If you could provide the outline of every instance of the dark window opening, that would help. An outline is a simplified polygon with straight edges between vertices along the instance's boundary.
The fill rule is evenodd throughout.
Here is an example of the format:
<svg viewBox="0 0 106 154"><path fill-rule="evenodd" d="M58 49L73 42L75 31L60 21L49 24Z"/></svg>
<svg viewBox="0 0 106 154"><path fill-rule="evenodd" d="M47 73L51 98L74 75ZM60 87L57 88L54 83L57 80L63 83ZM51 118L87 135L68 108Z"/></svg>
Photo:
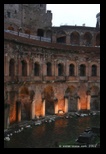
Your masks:
<svg viewBox="0 0 106 154"><path fill-rule="evenodd" d="M63 76L63 65L62 64L58 64L58 76Z"/></svg>
<svg viewBox="0 0 106 154"><path fill-rule="evenodd" d="M9 65L9 76L11 76L11 77L15 75L15 63L13 59L11 59Z"/></svg>
<svg viewBox="0 0 106 154"><path fill-rule="evenodd" d="M42 29L38 29L37 32L37 36L43 37L44 35L44 30Z"/></svg>
<svg viewBox="0 0 106 154"><path fill-rule="evenodd" d="M51 63L49 61L47 64L47 76L51 76L52 74L52 70Z"/></svg>
<svg viewBox="0 0 106 154"><path fill-rule="evenodd" d="M89 46L91 45L92 37L91 33L88 33L88 32L84 34L84 45Z"/></svg>
<svg viewBox="0 0 106 154"><path fill-rule="evenodd" d="M40 4L40 7L43 7L43 4Z"/></svg>
<svg viewBox="0 0 106 154"><path fill-rule="evenodd" d="M16 9L15 11L15 15L17 13Z"/></svg>
<svg viewBox="0 0 106 154"><path fill-rule="evenodd" d="M40 68L39 64L35 63L34 66L34 76L39 76Z"/></svg>
<svg viewBox="0 0 106 154"><path fill-rule="evenodd" d="M79 45L80 43L80 36L78 32L73 32L70 37L71 41L71 44L74 45Z"/></svg>
<svg viewBox="0 0 106 154"><path fill-rule="evenodd" d="M66 37L64 36L65 37L61 37L57 38L57 43L66 43Z"/></svg>
<svg viewBox="0 0 106 154"><path fill-rule="evenodd" d="M27 76L27 65L26 61L22 61L22 76Z"/></svg>
<svg viewBox="0 0 106 154"><path fill-rule="evenodd" d="M9 12L7 12L7 17L10 18L11 18L11 13Z"/></svg>
<svg viewBox="0 0 106 154"><path fill-rule="evenodd" d="M70 76L74 76L74 66L75 65L71 64L69 66L69 74Z"/></svg>
<svg viewBox="0 0 106 154"><path fill-rule="evenodd" d="M86 66L83 64L81 64L80 67L80 76L85 76L86 74Z"/></svg>
<svg viewBox="0 0 106 154"><path fill-rule="evenodd" d="M96 65L92 65L92 76L97 76L97 66Z"/></svg>

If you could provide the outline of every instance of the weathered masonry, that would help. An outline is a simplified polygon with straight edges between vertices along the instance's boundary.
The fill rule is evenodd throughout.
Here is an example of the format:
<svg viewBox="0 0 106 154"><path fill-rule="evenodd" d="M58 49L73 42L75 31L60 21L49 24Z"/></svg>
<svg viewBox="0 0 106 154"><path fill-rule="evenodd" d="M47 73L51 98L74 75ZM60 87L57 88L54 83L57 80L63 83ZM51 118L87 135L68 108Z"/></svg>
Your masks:
<svg viewBox="0 0 106 154"><path fill-rule="evenodd" d="M4 56L4 80L5 84L4 88L5 92L5 101L4 103L8 105L5 109L6 115L6 119L11 123L15 121L21 121L22 119L29 118L33 119L36 116L44 116L47 114L56 114L60 111L66 112L71 111L77 111L82 109L91 110L100 110L100 99L99 101L100 93L100 60L99 58L100 48L96 47L75 47L50 43L33 40L26 38L21 37L6 33L4 33L4 41L5 45ZM8 117L7 115L8 111Z"/></svg>
<svg viewBox="0 0 106 154"><path fill-rule="evenodd" d="M44 117L45 115L52 114L65 113L73 111L89 111L100 110L100 13L97 14L97 23L96 27L74 26L68 26L52 27L52 15L51 11L46 11L46 4L5 4L4 9L4 77L4 128L8 128L11 124L25 120L33 119L38 116Z"/></svg>

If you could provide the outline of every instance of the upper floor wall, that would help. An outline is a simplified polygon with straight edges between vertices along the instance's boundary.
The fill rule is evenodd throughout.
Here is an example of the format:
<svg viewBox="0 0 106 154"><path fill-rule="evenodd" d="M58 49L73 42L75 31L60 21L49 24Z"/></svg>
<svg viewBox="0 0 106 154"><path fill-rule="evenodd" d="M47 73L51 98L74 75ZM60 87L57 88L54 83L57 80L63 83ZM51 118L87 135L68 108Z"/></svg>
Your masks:
<svg viewBox="0 0 106 154"><path fill-rule="evenodd" d="M6 29L11 28L9 29L17 31L20 30L23 32L26 30L36 34L38 28L41 29L48 27L51 27L52 25L52 15L51 11L46 10L46 4L4 4L4 28Z"/></svg>

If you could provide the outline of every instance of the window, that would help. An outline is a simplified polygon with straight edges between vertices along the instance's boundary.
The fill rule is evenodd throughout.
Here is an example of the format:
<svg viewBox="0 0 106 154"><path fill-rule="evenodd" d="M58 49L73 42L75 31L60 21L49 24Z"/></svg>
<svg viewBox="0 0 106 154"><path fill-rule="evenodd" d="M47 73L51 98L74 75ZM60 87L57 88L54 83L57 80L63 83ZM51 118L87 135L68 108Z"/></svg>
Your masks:
<svg viewBox="0 0 106 154"><path fill-rule="evenodd" d="M11 76L11 77L15 75L15 64L14 59L11 59L9 63L9 76Z"/></svg>
<svg viewBox="0 0 106 154"><path fill-rule="evenodd" d="M58 76L62 76L63 74L63 65L62 64L58 64Z"/></svg>
<svg viewBox="0 0 106 154"><path fill-rule="evenodd" d="M40 7L43 7L43 4L40 4Z"/></svg>
<svg viewBox="0 0 106 154"><path fill-rule="evenodd" d="M69 66L69 74L70 76L74 76L74 66L75 65L71 64Z"/></svg>
<svg viewBox="0 0 106 154"><path fill-rule="evenodd" d="M7 12L7 17L10 18L11 18L11 13L9 12Z"/></svg>
<svg viewBox="0 0 106 154"><path fill-rule="evenodd" d="M51 76L52 75L52 71L51 64L49 61L47 64L47 76Z"/></svg>
<svg viewBox="0 0 106 154"><path fill-rule="evenodd" d="M80 67L80 76L85 76L86 74L86 66L83 64L81 64Z"/></svg>
<svg viewBox="0 0 106 154"><path fill-rule="evenodd" d="M39 76L40 71L40 67L38 63L35 63L34 66L34 76Z"/></svg>
<svg viewBox="0 0 106 154"><path fill-rule="evenodd" d="M15 15L17 13L16 9L15 11Z"/></svg>
<svg viewBox="0 0 106 154"><path fill-rule="evenodd" d="M22 63L22 76L27 76L27 65L26 61L23 60Z"/></svg>
<svg viewBox="0 0 106 154"><path fill-rule="evenodd" d="M97 76L97 66L96 65L92 65L91 75L93 76Z"/></svg>

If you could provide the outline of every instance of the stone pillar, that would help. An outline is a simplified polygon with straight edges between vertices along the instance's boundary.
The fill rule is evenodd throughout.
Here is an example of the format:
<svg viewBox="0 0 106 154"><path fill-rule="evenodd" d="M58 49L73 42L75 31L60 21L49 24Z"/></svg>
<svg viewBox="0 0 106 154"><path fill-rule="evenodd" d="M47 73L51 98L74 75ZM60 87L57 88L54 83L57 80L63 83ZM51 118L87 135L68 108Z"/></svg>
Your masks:
<svg viewBox="0 0 106 154"><path fill-rule="evenodd" d="M17 113L15 114L17 114L17 118L16 118L19 123L21 120L21 102L20 101L16 101L16 109Z"/></svg>
<svg viewBox="0 0 106 154"><path fill-rule="evenodd" d="M78 111L81 110L81 104L79 98L77 99L78 101L78 106L77 107Z"/></svg>
<svg viewBox="0 0 106 154"><path fill-rule="evenodd" d="M6 54L6 58L4 59L6 59L5 66L5 76L9 76L9 60Z"/></svg>
<svg viewBox="0 0 106 154"><path fill-rule="evenodd" d="M35 119L35 103L36 102L32 101L31 106L31 119Z"/></svg>
<svg viewBox="0 0 106 154"><path fill-rule="evenodd" d="M10 105L9 103L5 103L4 106L4 129L7 129L9 127L10 123L9 119Z"/></svg>
<svg viewBox="0 0 106 154"><path fill-rule="evenodd" d="M55 114L59 113L58 112L58 104L59 103L55 102Z"/></svg>
<svg viewBox="0 0 106 154"><path fill-rule="evenodd" d="M65 97L65 107L64 112L67 113L68 111L68 99L69 98Z"/></svg>
<svg viewBox="0 0 106 154"><path fill-rule="evenodd" d="M43 99L43 104L42 108L43 108L42 116L45 116L45 99Z"/></svg>
<svg viewBox="0 0 106 154"><path fill-rule="evenodd" d="M69 45L70 43L70 35L68 35L70 34L66 35L66 44Z"/></svg>
<svg viewBox="0 0 106 154"><path fill-rule="evenodd" d="M56 34L53 34L52 37L52 43L56 43Z"/></svg>
<svg viewBox="0 0 106 154"><path fill-rule="evenodd" d="M20 58L18 60L18 74L16 75L21 76L22 74L22 66Z"/></svg>
<svg viewBox="0 0 106 154"><path fill-rule="evenodd" d="M91 96L89 95L87 95L87 110L90 110L90 104Z"/></svg>

